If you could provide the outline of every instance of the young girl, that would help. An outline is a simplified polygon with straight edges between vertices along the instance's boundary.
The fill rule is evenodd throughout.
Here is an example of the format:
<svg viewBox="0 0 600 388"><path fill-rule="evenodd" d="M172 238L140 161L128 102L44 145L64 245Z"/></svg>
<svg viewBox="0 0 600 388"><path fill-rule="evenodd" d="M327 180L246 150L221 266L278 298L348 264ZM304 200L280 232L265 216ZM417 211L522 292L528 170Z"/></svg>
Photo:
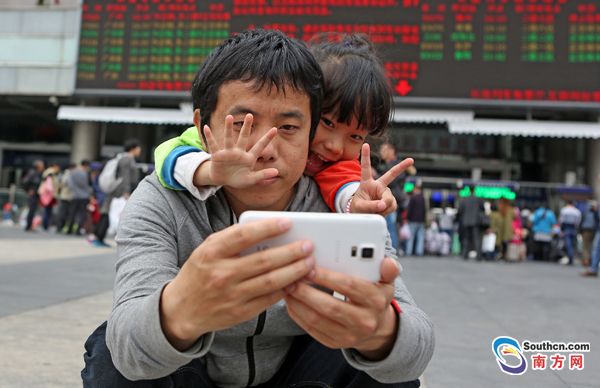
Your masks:
<svg viewBox="0 0 600 388"><path fill-rule="evenodd" d="M361 35L336 35L315 37L308 44L323 70L325 87L324 92L324 104L321 119L311 146L304 173L313 177L321 189L322 195L331 209L338 212L375 213L385 216L396 209L396 203L387 185L413 163L413 159L406 159L376 181L371 179L369 145L364 143L367 135L378 136L387 130L392 104L392 91L380 61L369 39ZM226 118L225 137L231 140L222 148L214 141L209 126L204 127L205 144L201 141L198 127L189 128L181 135L162 144L155 150L155 163L158 177L166 188L188 190L199 199L206 199L224 185L241 188L275 177L278 173L276 169L252 170L257 159L278 132L274 127L248 151L246 146L251 130L253 118L249 113L242 121L238 118L236 123L231 115ZM233 142L233 133L239 131L237 143ZM207 144L212 154L202 152ZM357 160L362 149L361 165Z"/></svg>

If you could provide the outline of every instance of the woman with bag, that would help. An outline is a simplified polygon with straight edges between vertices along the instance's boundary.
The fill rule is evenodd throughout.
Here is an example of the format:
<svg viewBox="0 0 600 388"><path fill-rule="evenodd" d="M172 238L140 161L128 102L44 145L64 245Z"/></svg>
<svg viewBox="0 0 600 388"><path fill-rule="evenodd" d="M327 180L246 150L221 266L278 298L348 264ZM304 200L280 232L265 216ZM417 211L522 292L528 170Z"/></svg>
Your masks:
<svg viewBox="0 0 600 388"><path fill-rule="evenodd" d="M541 261L550 261L550 250L552 238L552 234L551 234L553 225L556 224L556 217L553 211L547 208L546 205L541 205L534 213L534 217L532 223L532 229L534 244L534 260Z"/></svg>
<svg viewBox="0 0 600 388"><path fill-rule="evenodd" d="M57 176L60 171L60 167L57 162L52 162L50 167L47 168L42 174L42 181L38 189L38 193L40 197L40 203L44 208L42 219L42 226L45 231L48 231L50 225L52 220L53 210L57 203L58 193L60 186Z"/></svg>

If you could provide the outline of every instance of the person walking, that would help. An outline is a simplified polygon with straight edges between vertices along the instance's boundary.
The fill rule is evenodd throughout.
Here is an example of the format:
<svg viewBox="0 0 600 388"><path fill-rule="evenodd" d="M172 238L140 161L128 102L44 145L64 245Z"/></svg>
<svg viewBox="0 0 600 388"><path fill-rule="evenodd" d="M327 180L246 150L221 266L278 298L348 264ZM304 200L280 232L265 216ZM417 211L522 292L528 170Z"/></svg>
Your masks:
<svg viewBox="0 0 600 388"><path fill-rule="evenodd" d="M64 170L59 179L59 206L58 213L55 218L56 218L56 233L61 233L67 221L70 206L72 198L72 194L70 189L67 183L67 179L70 174L76 165L71 163L68 169Z"/></svg>
<svg viewBox="0 0 600 388"><path fill-rule="evenodd" d="M550 261L550 250L552 238L552 229L554 224L556 224L556 217L553 211L547 208L548 207L544 204L537 209L534 213L531 230L533 234L534 248L533 252L534 254L534 260L539 261Z"/></svg>
<svg viewBox="0 0 600 388"><path fill-rule="evenodd" d="M599 227L600 220L598 212L598 203L595 201L590 201L586 207L584 214L582 216L582 221L580 225L580 230L582 237L583 266L589 266L591 263L591 254L593 247L594 238Z"/></svg>
<svg viewBox="0 0 600 388"><path fill-rule="evenodd" d="M28 214L26 224L25 231L32 232L33 230L32 226L34 217L37 210L40 199L38 192L39 187L42 181L42 174L45 166L43 161L39 160L35 160L33 163L33 168L28 171L28 172L21 182L28 195Z"/></svg>
<svg viewBox="0 0 600 388"><path fill-rule="evenodd" d="M574 248L576 245L576 241L578 232L578 228L582 217L581 211L575 207L572 200L568 200L566 205L561 209L560 214L559 222L561 226L561 236L563 237L568 257L568 263L564 263L572 266L574 257Z"/></svg>
<svg viewBox="0 0 600 388"><path fill-rule="evenodd" d="M391 238L393 247L398 251L398 239L397 226L398 214L401 214L404 209L403 207L404 199L404 189L403 191L406 176L406 172L403 172L391 182L388 186L397 202L397 211L389 213L386 217L386 222ZM385 142L380 147L379 153L381 158L385 162L379 172L380 176L384 174L396 165L402 161L396 155L396 150L393 144L389 142Z"/></svg>
<svg viewBox="0 0 600 388"><path fill-rule="evenodd" d="M458 210L457 219L461 230L463 234L462 242L463 244L463 256L464 260L468 260L470 251L476 251L476 260L482 260L481 246L480 217L485 216L485 211L483 205L483 201L470 192L470 195L461 199Z"/></svg>
<svg viewBox="0 0 600 388"><path fill-rule="evenodd" d="M109 216L110 206L113 199L121 197L128 199L139 182L139 171L136 166L135 158L139 157L141 151L141 147L139 141L135 139L129 139L124 144L125 151L121 156L118 162L117 173L117 177L122 179L120 183L113 192L108 193L101 207L100 211L101 215L93 235L87 242L95 246L106 247L110 246L104 242L109 225Z"/></svg>
<svg viewBox="0 0 600 388"><path fill-rule="evenodd" d="M598 275L600 260L600 227L596 232L595 237L593 243L593 247L591 255L591 262L589 268L580 273L580 276L589 277L597 277ZM597 179L600 181L600 174Z"/></svg>
<svg viewBox="0 0 600 388"><path fill-rule="evenodd" d="M409 224L411 235L407 242L406 250L406 254L410 255L414 254L418 256L423 256L424 252L424 239L426 215L425 201L422 192L421 184L417 183L414 188L407 209L405 223Z"/></svg>
<svg viewBox="0 0 600 388"><path fill-rule="evenodd" d="M89 201L89 197L92 195L93 191L89 175L89 163L87 160L83 160L80 166L73 170L67 179L67 183L72 193L72 200L70 205L67 226L67 230L66 234L72 234L75 224L78 226L74 232L77 235L83 235L83 226L87 217L87 205Z"/></svg>
<svg viewBox="0 0 600 388"><path fill-rule="evenodd" d="M53 161L50 166L42 172L42 180L37 193L40 195L40 203L44 208L42 219L42 226L45 231L48 231L51 223L52 223L53 209L56 206L57 202L59 187L58 174L60 171L60 167L57 162Z"/></svg>

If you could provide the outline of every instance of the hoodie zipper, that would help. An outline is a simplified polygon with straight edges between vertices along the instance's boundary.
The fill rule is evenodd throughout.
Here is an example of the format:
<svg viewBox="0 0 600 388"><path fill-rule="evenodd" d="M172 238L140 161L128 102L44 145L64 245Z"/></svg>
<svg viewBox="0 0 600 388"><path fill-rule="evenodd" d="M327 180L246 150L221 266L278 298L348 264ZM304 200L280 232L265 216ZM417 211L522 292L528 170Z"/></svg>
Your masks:
<svg viewBox="0 0 600 388"><path fill-rule="evenodd" d="M248 387L252 385L254 381L256 374L256 368L254 354L253 343L254 337L261 334L264 328L265 323L266 319L266 310L258 316L258 321L256 329L253 335L247 338L246 345L247 349L249 372L249 377L247 385Z"/></svg>

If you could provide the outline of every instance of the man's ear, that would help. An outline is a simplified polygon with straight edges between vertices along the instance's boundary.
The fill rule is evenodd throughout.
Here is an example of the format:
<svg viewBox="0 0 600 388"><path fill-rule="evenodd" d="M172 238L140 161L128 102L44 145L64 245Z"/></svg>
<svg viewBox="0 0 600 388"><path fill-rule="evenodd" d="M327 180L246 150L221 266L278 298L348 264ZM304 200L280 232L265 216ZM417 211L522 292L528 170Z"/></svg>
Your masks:
<svg viewBox="0 0 600 388"><path fill-rule="evenodd" d="M204 140L204 135L203 130L201 126L201 114L200 109L196 109L194 112L193 119L194 124L198 131L198 134L201 142L205 151L208 152L208 150L206 146L206 142Z"/></svg>

